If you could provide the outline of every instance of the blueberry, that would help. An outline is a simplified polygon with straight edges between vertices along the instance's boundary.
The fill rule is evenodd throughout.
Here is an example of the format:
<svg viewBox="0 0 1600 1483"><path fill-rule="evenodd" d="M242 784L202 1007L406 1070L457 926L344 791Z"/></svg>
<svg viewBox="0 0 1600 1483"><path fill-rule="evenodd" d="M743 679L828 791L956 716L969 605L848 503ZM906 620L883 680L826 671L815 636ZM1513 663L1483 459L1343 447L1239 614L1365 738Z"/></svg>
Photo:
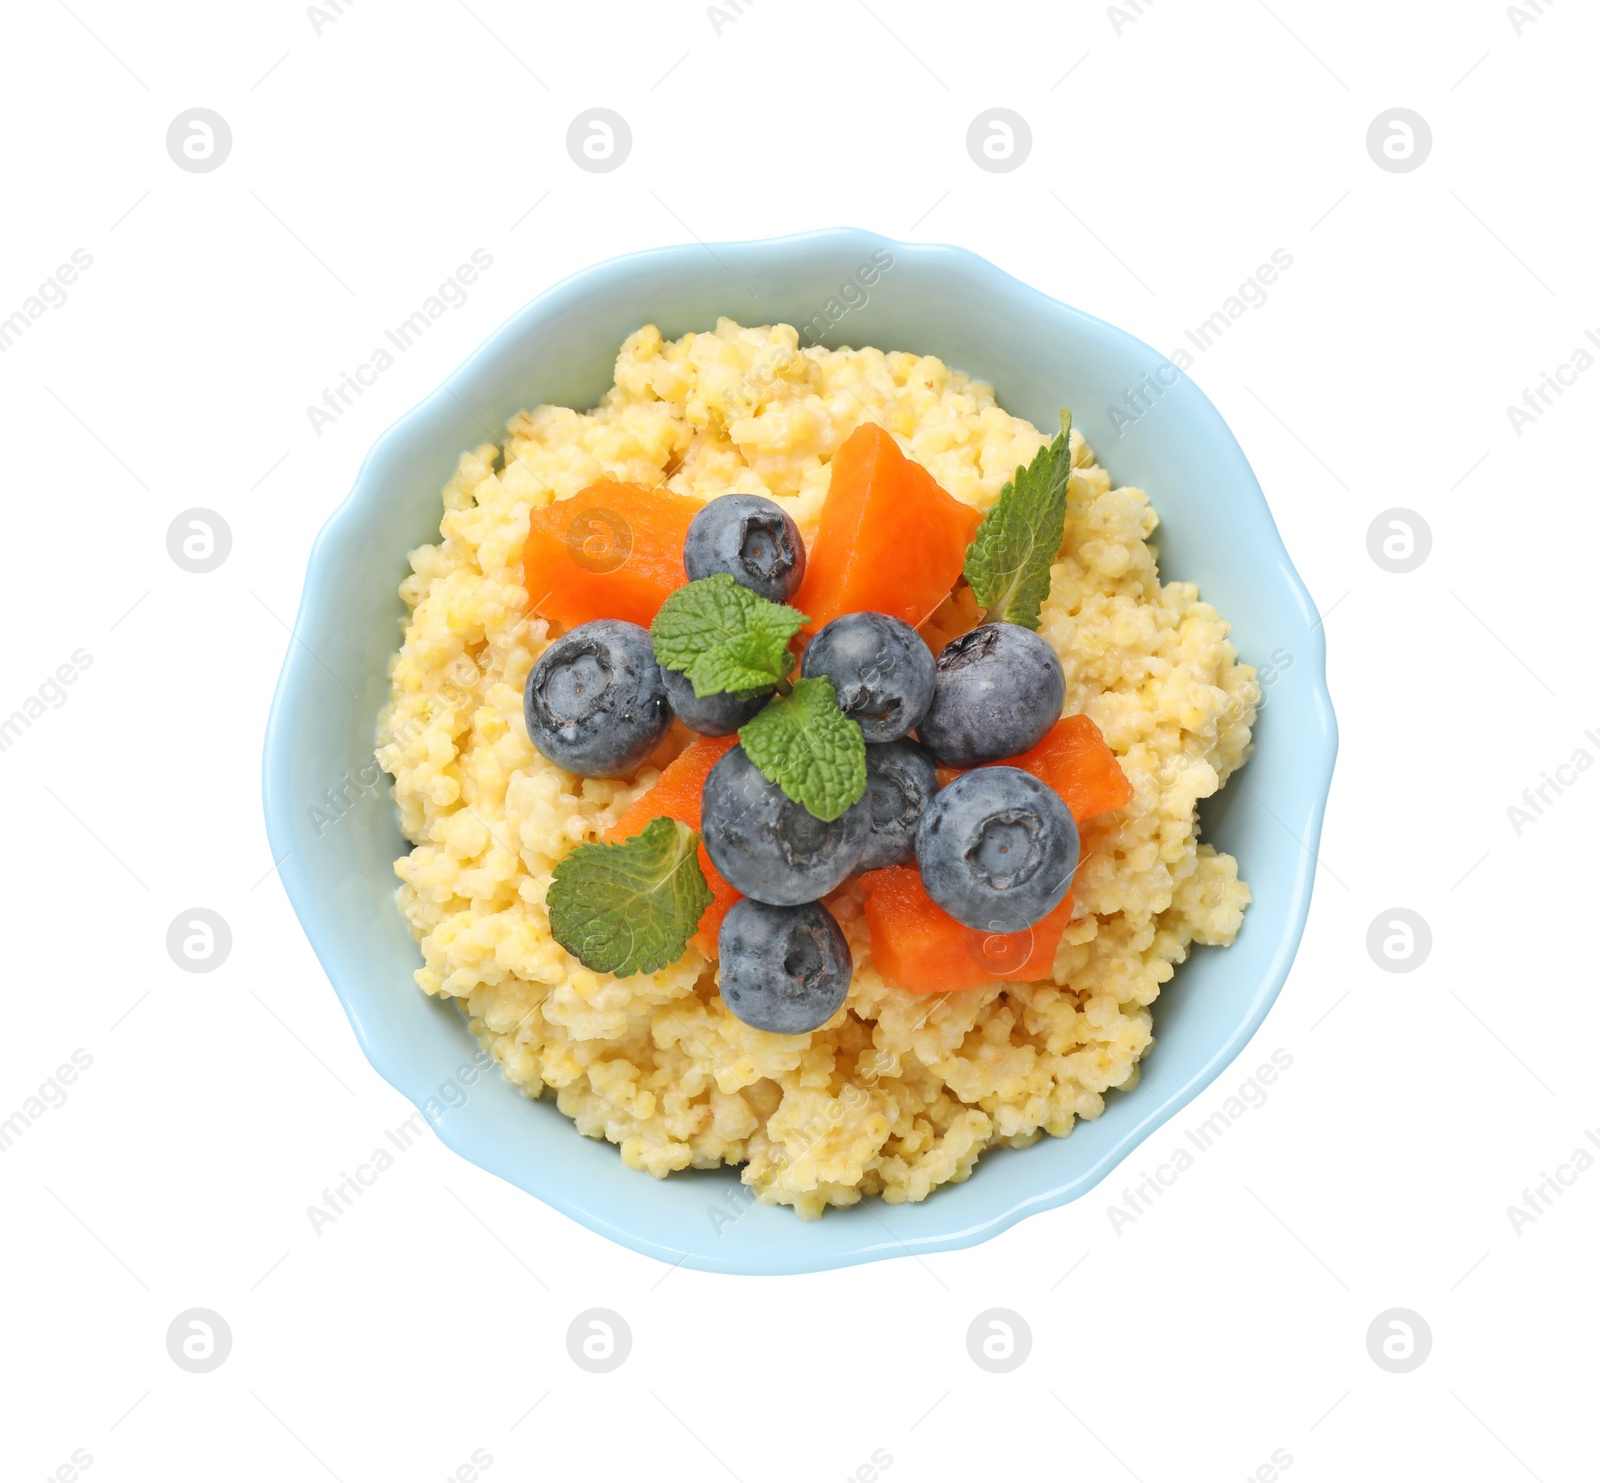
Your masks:
<svg viewBox="0 0 1600 1483"><path fill-rule="evenodd" d="M731 1014L754 1028L781 1034L802 1034L826 1024L845 1001L853 973L853 957L843 932L826 906L817 901L778 907L747 898L736 903L725 916L718 938L720 993Z"/></svg>
<svg viewBox="0 0 1600 1483"><path fill-rule="evenodd" d="M831 823L818 819L763 776L739 746L734 746L711 768L702 790L702 838L713 864L731 885L748 897L776 906L792 906L816 900L838 887L857 865L871 827L868 806L860 799Z"/></svg>
<svg viewBox="0 0 1600 1483"><path fill-rule="evenodd" d="M890 742L904 736L918 725L934 696L936 671L933 656L915 630L901 620L874 612L853 612L826 623L807 647L801 668L804 677L826 675L833 681L841 709L860 724L868 743Z"/></svg>
<svg viewBox="0 0 1600 1483"><path fill-rule="evenodd" d="M752 494L729 494L712 499L695 515L688 530L684 548L684 567L692 581L723 573L770 601L786 603L799 588L806 568L806 552L798 530L790 516L771 500Z"/></svg>
<svg viewBox="0 0 1600 1483"><path fill-rule="evenodd" d="M731 693L721 693L698 698L691 683L683 673L662 667L662 677L671 709L691 730L707 735L718 736L732 734L761 710L770 698L770 691L760 693L746 701Z"/></svg>
<svg viewBox="0 0 1600 1483"><path fill-rule="evenodd" d="M1079 856L1079 836L1073 817L1058 794L1035 777L1014 767L982 767L963 774L935 795L918 825L915 849L925 889L937 904L967 927L995 932L1017 932L1037 921L1062 902L1070 887Z"/></svg>
<svg viewBox="0 0 1600 1483"><path fill-rule="evenodd" d="M918 738L938 761L961 768L1016 756L1037 744L1060 717L1066 685L1060 660L1047 642L1033 631L1013 623L987 623L950 641L938 655L936 687L930 708L918 727Z"/></svg>
<svg viewBox="0 0 1600 1483"><path fill-rule="evenodd" d="M580 625L553 642L530 671L524 695L524 714L530 741L548 760L572 773L588 777L617 777L633 771L655 748L670 725L672 712L648 631L622 620L602 619Z"/></svg>
<svg viewBox="0 0 1600 1483"><path fill-rule="evenodd" d="M908 739L867 746L867 778L865 796L872 828L857 868L866 871L909 862L913 858L915 836L919 819L938 788L935 766L921 748Z"/></svg>

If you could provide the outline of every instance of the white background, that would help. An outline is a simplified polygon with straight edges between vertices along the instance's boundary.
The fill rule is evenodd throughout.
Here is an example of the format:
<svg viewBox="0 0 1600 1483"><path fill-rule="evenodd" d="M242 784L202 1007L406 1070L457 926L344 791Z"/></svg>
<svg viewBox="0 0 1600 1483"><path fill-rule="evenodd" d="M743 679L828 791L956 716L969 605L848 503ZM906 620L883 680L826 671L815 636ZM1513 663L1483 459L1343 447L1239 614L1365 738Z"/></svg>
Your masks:
<svg viewBox="0 0 1600 1483"><path fill-rule="evenodd" d="M1566 2L1519 24L1501 4L1212 0L1123 6L761 0L719 28L698 3L528 7L501 0L361 0L319 26L299 4L13 0L5 7L0 319L79 248L94 264L0 356L0 468L8 530L0 714L20 705L78 648L93 663L1 757L9 882L0 1118L81 1047L94 1064L2 1154L0 1473L40 1480L82 1449L95 1479L443 1480L482 1448L491 1477L846 1479L881 1448L889 1480L1022 1473L1079 1480L1243 1480L1280 1450L1300 1480L1591 1478L1598 1169L1518 1231L1506 1210L1599 1126L1593 844L1600 771L1585 773L1518 835L1506 811L1600 729L1593 654L1596 367L1518 435L1505 410L1596 332L1592 9ZM427 1141L320 1237L305 1209L411 1110L367 1065L272 873L257 799L261 733L310 544L373 440L526 299L572 271L632 248L842 224L969 246L1032 284L1171 350L1277 247L1295 264L1191 371L1239 435L1326 623L1342 743L1311 917L1294 971L1254 1044L1220 1081L1091 1195L965 1252L761 1281L675 1271L611 1245ZM495 264L426 339L319 437L305 411L479 246ZM1107 1208L1278 1047L1294 1066L1156 1206L1118 1234ZM634 151L615 173L584 174L565 153L568 122L598 104L628 118ZM235 545L219 571L195 577L167 557L167 524L191 505L223 512ZM226 917L234 947L216 973L181 973L163 946L169 921L196 904ZM577 1369L563 1340L573 1315L597 1305L625 1315L634 1349L610 1375ZM1032 156L1011 174L981 172L964 149L968 123L998 105L1030 121ZM1023 1314L1034 1340L1027 1363L995 1376L967 1358L967 1324L991 1306ZM164 148L169 122L200 105L229 121L233 151L214 173L180 171ZM1419 570L1394 576L1368 557L1367 526L1393 505L1424 515L1434 548ZM221 1368L194 1376L167 1357L167 1325L192 1306L222 1314L234 1339ZM1367 154L1368 123L1402 105L1432 125L1432 155L1413 173L1386 173ZM1366 951L1368 924L1395 905L1425 917L1434 946L1414 973L1384 973ZM1425 1317L1433 1348L1419 1369L1392 1375L1368 1357L1368 1324L1394 1306Z"/></svg>

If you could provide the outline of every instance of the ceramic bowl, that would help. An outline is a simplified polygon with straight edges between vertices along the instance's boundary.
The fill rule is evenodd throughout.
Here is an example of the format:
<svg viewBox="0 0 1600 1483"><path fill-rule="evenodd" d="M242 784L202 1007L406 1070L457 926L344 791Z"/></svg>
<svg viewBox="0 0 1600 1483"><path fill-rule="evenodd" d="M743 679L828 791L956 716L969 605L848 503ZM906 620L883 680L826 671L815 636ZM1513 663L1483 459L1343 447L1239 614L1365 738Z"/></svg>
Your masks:
<svg viewBox="0 0 1600 1483"><path fill-rule="evenodd" d="M1054 300L959 247L900 243L859 230L828 230L773 241L659 248L599 264L548 290L507 321L441 388L382 435L316 541L264 744L264 799L268 834L286 891L370 1062L394 1087L431 1114L438 1135L454 1150L606 1237L666 1262L731 1273L790 1273L975 1244L1030 1214L1079 1198L1228 1067L1259 1025L1285 981L1306 917L1337 740L1317 613L1282 544L1260 486L1222 417L1193 383L1132 335ZM477 1049L456 1006L424 995L411 979L421 955L394 902L393 861L406 850L383 776L371 787L373 734L404 609L396 593L410 549L438 538L441 492L463 450L499 436L509 416L543 402L589 408L611 386L614 357L625 335L651 321L669 338L712 326L721 314L748 324L795 323L807 339L927 353L992 385L1002 406L1048 429L1066 405L1115 481L1147 489L1162 520L1156 538L1163 578L1192 580L1229 621L1243 659L1275 666L1249 766L1203 808L1204 838L1236 856L1255 896L1234 946L1195 949L1155 1004L1155 1044L1132 1091L1111 1093L1103 1116L1025 1150L988 1151L971 1177L916 1204L887 1205L875 1198L812 1222L742 1199L736 1171L683 1172L661 1182L625 1166L612 1145L582 1137L550 1101L530 1101L493 1071L459 1094L460 1071ZM355 800L329 823L325 789ZM1143 385L1149 406L1134 417L1124 393Z"/></svg>

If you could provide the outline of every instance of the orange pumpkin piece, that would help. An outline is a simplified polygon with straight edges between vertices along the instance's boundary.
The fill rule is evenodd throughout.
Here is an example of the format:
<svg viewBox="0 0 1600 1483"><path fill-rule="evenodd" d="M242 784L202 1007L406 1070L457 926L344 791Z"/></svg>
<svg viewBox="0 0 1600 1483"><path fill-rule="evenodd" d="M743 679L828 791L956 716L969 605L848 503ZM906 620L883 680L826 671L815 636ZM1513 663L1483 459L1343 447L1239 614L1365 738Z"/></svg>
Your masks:
<svg viewBox="0 0 1600 1483"><path fill-rule="evenodd" d="M1034 748L1000 765L1010 765L1031 773L1056 791L1067 804L1077 824L1126 804L1133 798L1133 788L1095 722L1080 714L1059 720Z"/></svg>
<svg viewBox="0 0 1600 1483"><path fill-rule="evenodd" d="M702 504L663 488L601 480L572 497L532 511L524 553L524 583L532 612L569 628L597 618L621 619L648 627L668 594L687 583L682 557L687 528Z"/></svg>
<svg viewBox="0 0 1600 1483"><path fill-rule="evenodd" d="M961 925L929 897L915 866L893 866L863 874L859 879L866 896L864 912L869 929L873 960L885 981L921 996L966 990L995 980L1042 981L1050 978L1057 948L1074 909L1071 894L1030 929L1008 934L987 933Z"/></svg>
<svg viewBox="0 0 1600 1483"><path fill-rule="evenodd" d="M979 625L980 612L974 593L968 584L962 580L920 628L920 635L936 657L949 642Z"/></svg>
<svg viewBox="0 0 1600 1483"><path fill-rule="evenodd" d="M966 553L982 515L945 492L926 469L901 453L892 436L877 424L864 424L851 433L833 457L829 490L823 503L817 536L808 550L806 575L793 604L809 616L813 632L844 612L879 611L918 627L941 605L961 573Z"/></svg>
<svg viewBox="0 0 1600 1483"><path fill-rule="evenodd" d="M1028 772L1054 789L1064 799L1078 824L1127 804L1133 796L1133 788L1096 724L1084 714L1060 719L1039 743L1028 752L983 766L1012 766ZM935 766L940 788L947 786L965 770L940 764Z"/></svg>
<svg viewBox="0 0 1600 1483"><path fill-rule="evenodd" d="M705 778L717 760L739 741L736 735L718 737L699 735L663 770L657 784L633 802L603 837L609 842L617 842L637 834L654 818L666 816L684 823L698 831L701 825L701 795ZM742 895L728 884L714 868L702 842L698 849L699 862L714 899L704 912L690 944L710 960L717 958L717 936L725 914Z"/></svg>

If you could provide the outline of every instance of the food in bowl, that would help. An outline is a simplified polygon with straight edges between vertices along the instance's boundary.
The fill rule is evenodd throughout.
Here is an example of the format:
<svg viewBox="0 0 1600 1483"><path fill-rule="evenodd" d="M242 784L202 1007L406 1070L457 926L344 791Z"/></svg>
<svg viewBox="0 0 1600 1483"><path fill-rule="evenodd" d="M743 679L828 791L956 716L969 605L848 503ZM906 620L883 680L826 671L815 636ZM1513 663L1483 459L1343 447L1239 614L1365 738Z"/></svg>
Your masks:
<svg viewBox="0 0 1600 1483"><path fill-rule="evenodd" d="M1260 688L1227 639L1228 623L1186 582L1161 583L1150 541L1158 520L1142 490L1115 487L1078 431L1050 436L997 406L992 390L927 355L807 346L790 326L747 328L727 320L669 343L647 325L621 346L614 386L591 413L545 405L511 420L505 441L467 452L445 491L440 543L417 549L401 591L410 611L378 737L411 852L396 862L400 905L422 948L421 988L456 1000L509 1079L651 1174L735 1164L759 1200L809 1216L874 1195L905 1202L967 1177L986 1148L1025 1145L1102 1113L1109 1090L1131 1088L1151 1039L1151 1004L1193 945L1230 944L1250 898L1233 859L1200 842L1196 807L1246 761Z"/></svg>

